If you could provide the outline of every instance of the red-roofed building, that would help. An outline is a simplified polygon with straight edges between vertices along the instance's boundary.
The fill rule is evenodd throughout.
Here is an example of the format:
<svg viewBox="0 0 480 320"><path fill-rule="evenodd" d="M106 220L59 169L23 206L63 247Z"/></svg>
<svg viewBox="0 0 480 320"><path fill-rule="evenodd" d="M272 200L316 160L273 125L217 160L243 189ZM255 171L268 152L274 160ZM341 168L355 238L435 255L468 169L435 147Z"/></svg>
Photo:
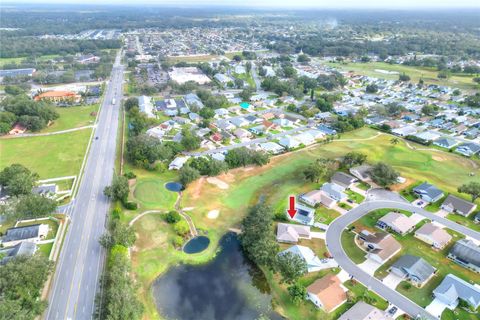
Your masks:
<svg viewBox="0 0 480 320"><path fill-rule="evenodd" d="M46 100L54 102L62 102L66 101L71 102L79 102L81 98L81 96L80 95L70 91L46 91L48 92L43 92L35 96L34 100L37 101Z"/></svg>

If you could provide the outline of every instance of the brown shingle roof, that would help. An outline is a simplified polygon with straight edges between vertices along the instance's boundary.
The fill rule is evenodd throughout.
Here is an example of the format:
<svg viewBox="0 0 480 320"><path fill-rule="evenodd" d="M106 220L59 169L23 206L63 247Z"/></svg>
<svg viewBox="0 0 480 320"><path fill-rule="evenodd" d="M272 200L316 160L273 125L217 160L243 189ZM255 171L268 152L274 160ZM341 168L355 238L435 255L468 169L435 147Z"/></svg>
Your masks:
<svg viewBox="0 0 480 320"><path fill-rule="evenodd" d="M341 282L336 275L329 275L317 280L313 283L307 288L307 292L316 295L322 303L324 309L328 312L334 309L345 301L347 298L346 292L344 290L341 286Z"/></svg>

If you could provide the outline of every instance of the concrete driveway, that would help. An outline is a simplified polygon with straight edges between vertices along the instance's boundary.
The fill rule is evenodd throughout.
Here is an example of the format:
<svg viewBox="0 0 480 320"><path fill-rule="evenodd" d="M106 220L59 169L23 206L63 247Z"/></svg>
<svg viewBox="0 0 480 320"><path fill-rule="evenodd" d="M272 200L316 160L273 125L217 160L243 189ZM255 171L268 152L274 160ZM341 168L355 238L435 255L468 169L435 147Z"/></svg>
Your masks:
<svg viewBox="0 0 480 320"><path fill-rule="evenodd" d="M400 277L392 273L390 273L383 279L383 283L387 286L392 289L395 289L401 281L403 281L404 280Z"/></svg>
<svg viewBox="0 0 480 320"><path fill-rule="evenodd" d="M359 267L365 272L372 276L373 276L375 272L382 264L370 259L367 259L367 260L357 266Z"/></svg>
<svg viewBox="0 0 480 320"><path fill-rule="evenodd" d="M438 318L440 318L443 312L447 307L447 305L437 299L434 299L426 308L425 307L426 311L435 316Z"/></svg>

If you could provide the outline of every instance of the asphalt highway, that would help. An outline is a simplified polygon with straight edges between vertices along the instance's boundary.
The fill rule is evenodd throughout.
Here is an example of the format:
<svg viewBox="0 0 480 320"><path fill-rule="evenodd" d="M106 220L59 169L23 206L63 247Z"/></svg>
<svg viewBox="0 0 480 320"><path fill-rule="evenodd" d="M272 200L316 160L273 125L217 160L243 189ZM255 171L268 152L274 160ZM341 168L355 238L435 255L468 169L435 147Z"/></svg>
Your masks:
<svg viewBox="0 0 480 320"><path fill-rule="evenodd" d="M360 268L357 264L353 263L347 255L344 250L341 243L341 235L344 229L352 223L372 211L378 209L387 208L391 208L411 211L421 215L430 220L436 221L453 230L480 241L480 233L449 220L441 217L405 202L386 200L374 200L365 202L333 221L329 226L326 233L326 243L329 251L342 269L343 269L368 288L381 296L389 302L413 317L421 316L424 319L437 319L423 308L396 291L386 286L379 280L371 276Z"/></svg>
<svg viewBox="0 0 480 320"><path fill-rule="evenodd" d="M78 192L67 213L71 216L71 221L60 256L58 260L52 286L50 290L49 304L45 319L93 319L95 301L99 286L99 281L103 268L105 253L98 241L100 236L105 232L106 217L110 206L110 200L103 195L104 188L111 183L114 169L120 102L122 97L123 67L120 63L120 53L116 59L106 91L96 127ZM115 97L115 105L111 104Z"/></svg>

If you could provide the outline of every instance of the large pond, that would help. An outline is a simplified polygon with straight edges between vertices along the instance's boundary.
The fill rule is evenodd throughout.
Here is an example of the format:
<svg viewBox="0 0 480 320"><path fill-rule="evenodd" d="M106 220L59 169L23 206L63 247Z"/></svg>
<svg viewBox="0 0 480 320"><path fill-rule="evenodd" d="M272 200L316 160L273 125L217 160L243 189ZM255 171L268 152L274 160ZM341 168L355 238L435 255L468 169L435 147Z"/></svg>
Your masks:
<svg viewBox="0 0 480 320"><path fill-rule="evenodd" d="M229 233L220 240L221 250L211 262L203 265L181 265L173 268L154 282L153 287L153 293L156 305L160 314L167 319L190 320L253 320L263 316L270 319L283 319L272 310L269 288L263 273L252 263L245 258L241 250L239 241L234 233Z"/></svg>

